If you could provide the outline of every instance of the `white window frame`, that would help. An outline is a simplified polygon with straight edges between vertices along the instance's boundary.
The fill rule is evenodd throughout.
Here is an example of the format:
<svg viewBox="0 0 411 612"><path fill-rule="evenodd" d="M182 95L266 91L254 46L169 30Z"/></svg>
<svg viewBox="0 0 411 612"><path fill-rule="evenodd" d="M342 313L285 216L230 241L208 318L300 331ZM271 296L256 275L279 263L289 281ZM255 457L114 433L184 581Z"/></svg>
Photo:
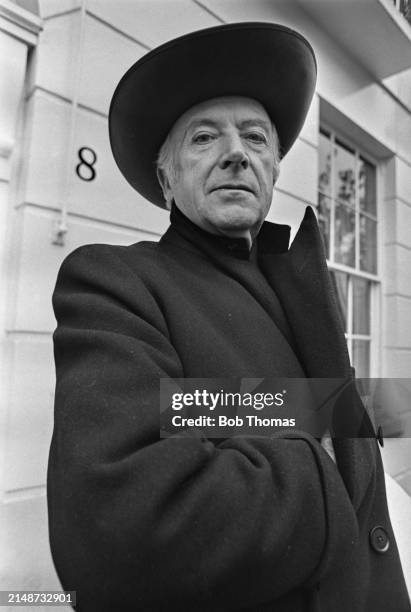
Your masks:
<svg viewBox="0 0 411 612"><path fill-rule="evenodd" d="M369 378L378 377L381 370L381 314L382 284L381 272L382 268L382 223L383 219L382 212L382 199L383 187L382 170L380 162L374 157L357 145L353 139L345 136L326 122L320 121L320 132L325 132L329 135L332 153L336 140L355 154L356 165L361 157L375 166L376 172L376 213L375 220L377 225L376 234L376 244L377 258L376 263L377 273L371 273L360 270L360 229L359 218L360 214L359 199L359 190L356 188L355 213L355 268L334 261L335 251L335 183L334 179L335 163L331 162L331 190L329 196L331 204L330 219L329 251L327 259L327 264L330 270L345 272L348 276L346 337L349 354L352 360L353 340L369 340ZM370 302L370 334L353 334L353 284L352 279L355 277L371 281ZM371 214L367 216L374 218ZM317 195L319 190L317 186Z"/></svg>

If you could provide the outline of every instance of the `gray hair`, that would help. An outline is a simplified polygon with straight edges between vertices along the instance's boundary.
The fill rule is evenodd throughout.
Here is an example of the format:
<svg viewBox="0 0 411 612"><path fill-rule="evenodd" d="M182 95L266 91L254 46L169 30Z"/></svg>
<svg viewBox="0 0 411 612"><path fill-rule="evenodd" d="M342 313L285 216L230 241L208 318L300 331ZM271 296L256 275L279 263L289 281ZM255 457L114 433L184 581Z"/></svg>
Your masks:
<svg viewBox="0 0 411 612"><path fill-rule="evenodd" d="M173 134L173 129L171 129L161 147L156 162L157 174L160 169L172 184L177 179L177 173L175 164L173 140L172 136ZM273 123L271 122L273 137L274 172L274 185L278 178L280 170L280 145L277 131ZM171 208L171 202L166 202L167 208Z"/></svg>
<svg viewBox="0 0 411 612"><path fill-rule="evenodd" d="M158 175L160 169L162 171L169 181L171 183L175 181L177 177L177 173L176 168L174 161L174 150L172 134L173 130L171 129L168 134L160 149L156 162L157 174ZM170 209L171 207L171 202L166 201L167 208Z"/></svg>

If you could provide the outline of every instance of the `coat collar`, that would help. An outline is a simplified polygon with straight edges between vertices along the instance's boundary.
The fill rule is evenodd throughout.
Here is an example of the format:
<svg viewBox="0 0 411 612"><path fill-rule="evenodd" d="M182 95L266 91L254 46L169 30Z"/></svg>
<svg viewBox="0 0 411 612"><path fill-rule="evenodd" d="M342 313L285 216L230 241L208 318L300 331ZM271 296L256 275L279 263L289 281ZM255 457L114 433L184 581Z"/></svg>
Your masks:
<svg viewBox="0 0 411 612"><path fill-rule="evenodd" d="M204 230L195 224L183 214L173 202L170 215L171 229L167 234L171 233L175 230L184 237L187 242L193 245L200 246L201 249L209 252L211 246L215 251L221 255L226 255L241 260L254 260L256 255L259 236L256 239L250 252L247 242L244 238L233 238L212 234ZM287 251L290 237L290 227L287 225L280 225L266 222L262 225L270 225L270 238L265 246L273 253L283 252ZM171 236L167 235L167 239Z"/></svg>
<svg viewBox="0 0 411 612"><path fill-rule="evenodd" d="M184 248L209 258L253 291L257 288L253 281L256 271L246 267L242 263L256 260L269 284L279 299L297 343L298 353L308 377L317 378L346 378L352 375L344 333L338 310L335 293L327 267L322 240L314 212L311 207L307 207L304 218L289 250L290 226L264 222L250 254L245 240L229 238L213 235L198 227L173 205L170 217L171 226L161 241L181 244L181 236L184 240ZM269 302L272 296L265 296Z"/></svg>
<svg viewBox="0 0 411 612"><path fill-rule="evenodd" d="M232 238L210 234L193 223L174 205L170 215L171 227L163 237L162 241L190 250L198 256L205 257L226 274L235 280L246 289L265 310L292 348L298 360L298 354L295 341L284 310L278 297L258 266L258 241L255 241L250 252L246 239ZM289 226L277 226L282 249L287 248L289 237ZM299 363L298 372L294 376L304 376L304 370ZM278 246L278 239L273 244Z"/></svg>
<svg viewBox="0 0 411 612"><path fill-rule="evenodd" d="M290 321L308 376L314 378L345 378L351 376L351 370L343 326L338 311L336 297L327 266L322 239L314 212L311 207L307 207L301 225L289 250L277 253L273 252L271 245L273 239L272 224L264 223L259 238L259 263L266 277L277 293Z"/></svg>

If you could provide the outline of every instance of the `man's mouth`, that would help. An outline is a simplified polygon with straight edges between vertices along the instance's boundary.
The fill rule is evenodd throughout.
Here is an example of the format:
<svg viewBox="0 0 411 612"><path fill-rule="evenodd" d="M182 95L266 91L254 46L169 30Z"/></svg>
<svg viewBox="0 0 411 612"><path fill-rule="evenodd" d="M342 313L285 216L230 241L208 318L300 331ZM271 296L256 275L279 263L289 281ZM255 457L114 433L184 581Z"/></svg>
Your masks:
<svg viewBox="0 0 411 612"><path fill-rule="evenodd" d="M250 193L254 193L253 189L247 185L243 184L228 183L226 184L219 185L210 190L212 191L211 192L219 190L239 190L246 191Z"/></svg>

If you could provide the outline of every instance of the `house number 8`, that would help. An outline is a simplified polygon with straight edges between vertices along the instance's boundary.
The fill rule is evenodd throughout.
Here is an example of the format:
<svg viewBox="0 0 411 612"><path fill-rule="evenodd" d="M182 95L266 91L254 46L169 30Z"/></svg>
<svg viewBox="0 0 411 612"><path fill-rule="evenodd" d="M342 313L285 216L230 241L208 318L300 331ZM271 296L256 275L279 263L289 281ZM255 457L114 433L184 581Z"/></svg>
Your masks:
<svg viewBox="0 0 411 612"><path fill-rule="evenodd" d="M80 161L77 165L75 170L78 177L82 180L89 182L93 180L96 176L96 172L94 166L97 160L97 155L94 150L88 147L81 147L78 151L78 157Z"/></svg>

